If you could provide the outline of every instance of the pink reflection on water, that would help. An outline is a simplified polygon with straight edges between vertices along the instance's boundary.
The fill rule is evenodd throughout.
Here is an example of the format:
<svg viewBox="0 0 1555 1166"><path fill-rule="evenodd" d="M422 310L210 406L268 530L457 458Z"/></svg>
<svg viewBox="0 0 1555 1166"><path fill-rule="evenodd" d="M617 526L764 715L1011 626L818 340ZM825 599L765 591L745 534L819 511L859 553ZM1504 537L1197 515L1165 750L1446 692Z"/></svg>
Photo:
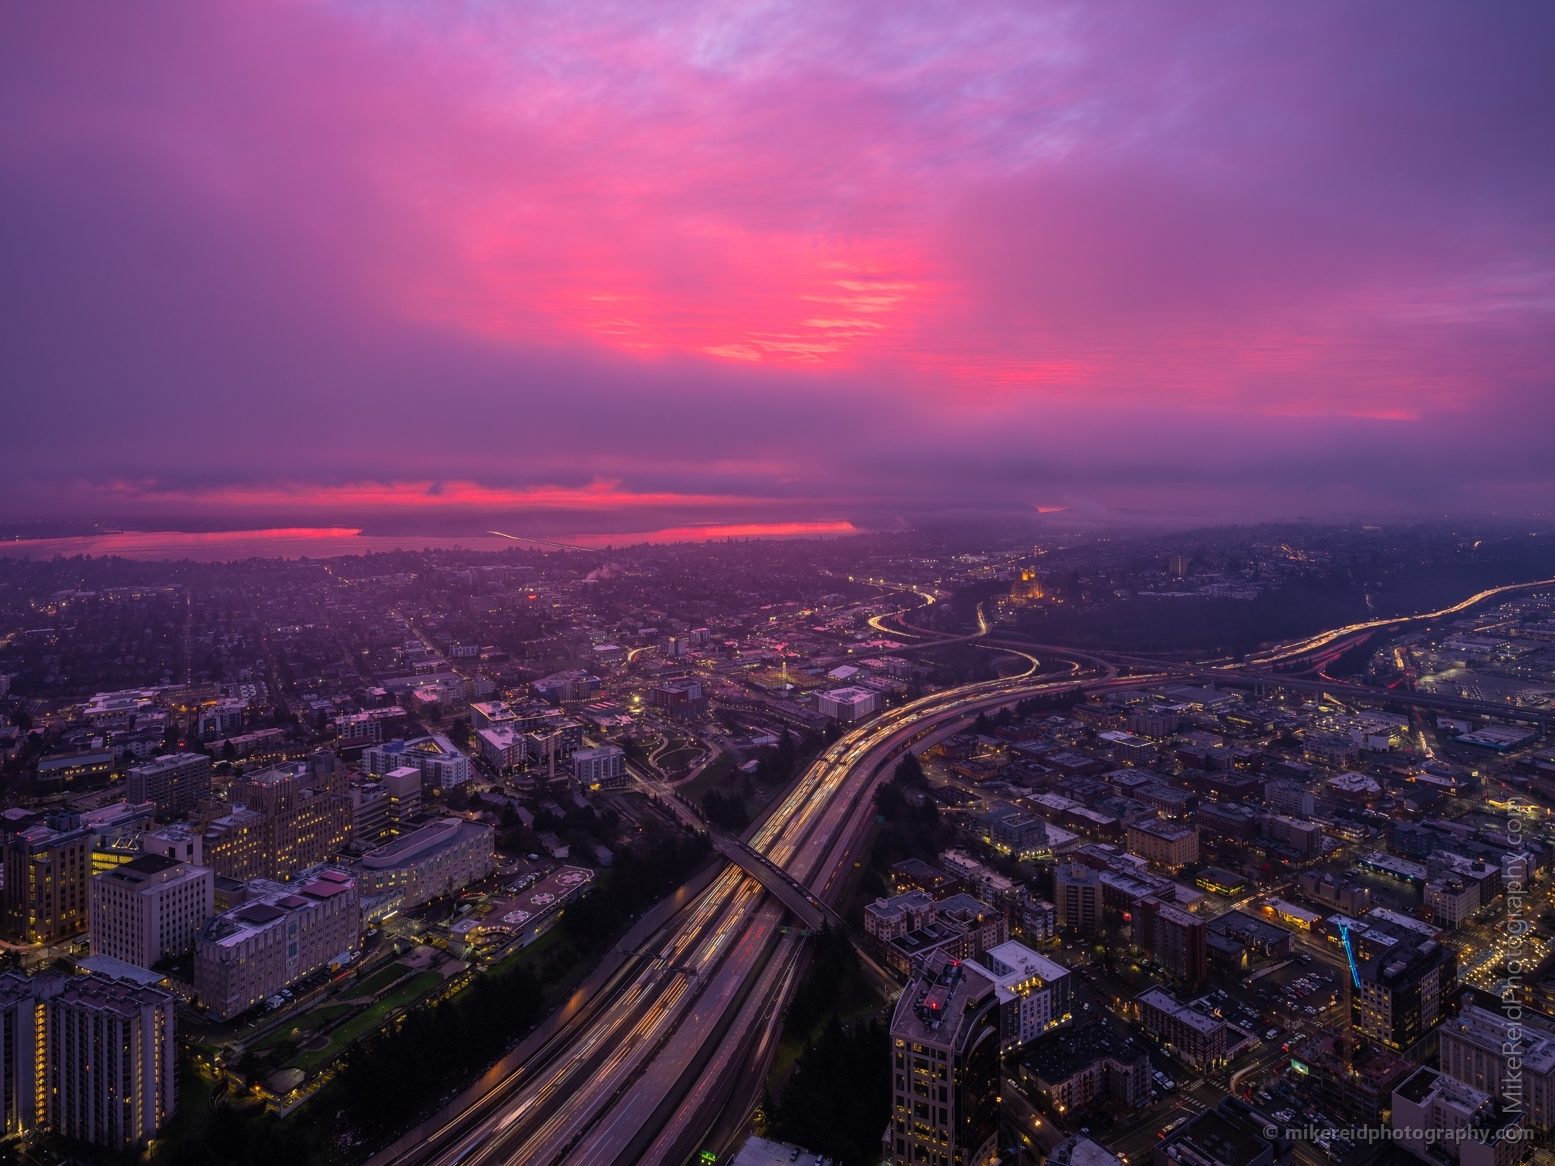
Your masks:
<svg viewBox="0 0 1555 1166"><path fill-rule="evenodd" d="M256 558L321 558L428 549L451 549L487 552L506 551L523 544L493 536L366 535L351 527L292 527L257 530L205 532L133 531L102 535L0 542L0 558L50 558L57 555L115 556L142 561L187 560L198 562L225 562ZM860 532L850 521L688 525L650 531L545 536L547 542L594 548L651 543L691 542L727 538L832 537Z"/></svg>

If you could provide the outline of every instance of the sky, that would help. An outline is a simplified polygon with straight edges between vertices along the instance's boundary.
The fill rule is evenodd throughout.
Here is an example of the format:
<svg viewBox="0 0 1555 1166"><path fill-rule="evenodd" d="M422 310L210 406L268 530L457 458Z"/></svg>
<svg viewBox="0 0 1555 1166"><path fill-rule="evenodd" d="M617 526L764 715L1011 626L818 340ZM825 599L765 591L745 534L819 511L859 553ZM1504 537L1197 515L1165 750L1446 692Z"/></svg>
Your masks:
<svg viewBox="0 0 1555 1166"><path fill-rule="evenodd" d="M0 12L0 516L274 525L505 523L540 532L809 523L892 529L967 516L1149 522L1447 513L1555 515L1555 70L1548 67L1555 13L1547 4L878 3L303 0L124 4L63 1Z"/></svg>

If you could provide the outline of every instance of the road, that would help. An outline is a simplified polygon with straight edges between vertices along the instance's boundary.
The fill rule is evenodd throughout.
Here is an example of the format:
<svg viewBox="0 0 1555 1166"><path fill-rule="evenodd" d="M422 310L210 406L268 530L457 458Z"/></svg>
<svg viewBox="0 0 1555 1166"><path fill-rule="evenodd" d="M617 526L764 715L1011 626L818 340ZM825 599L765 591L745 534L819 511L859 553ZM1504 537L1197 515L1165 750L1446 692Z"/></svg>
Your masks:
<svg viewBox="0 0 1555 1166"><path fill-rule="evenodd" d="M771 1048L783 1003L797 982L805 947L796 936L780 934L784 907L746 872L731 865L626 967L601 1006L586 1014L548 1054L519 1067L476 1104L397 1160L405 1166L489 1166L495 1164L678 1162L696 1151L732 1094L751 1056ZM893 710L838 740L806 771L751 837L748 843L827 902L836 899L873 819L872 786L900 752L944 722L1043 691L1074 686L1072 673L1056 681L1036 675L1036 660L1021 677L950 689Z"/></svg>

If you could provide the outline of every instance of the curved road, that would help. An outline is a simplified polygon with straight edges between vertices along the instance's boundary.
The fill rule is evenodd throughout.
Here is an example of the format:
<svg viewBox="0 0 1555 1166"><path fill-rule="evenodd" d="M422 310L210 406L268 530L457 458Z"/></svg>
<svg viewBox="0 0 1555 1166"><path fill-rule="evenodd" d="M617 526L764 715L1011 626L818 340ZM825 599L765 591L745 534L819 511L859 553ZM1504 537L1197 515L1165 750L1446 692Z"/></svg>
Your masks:
<svg viewBox="0 0 1555 1166"><path fill-rule="evenodd" d="M582 1163L680 1162L709 1130L751 1050L770 1046L782 1006L801 971L802 942L779 932L784 909L742 870L728 867L624 969L601 995L607 998L546 1057L524 1065L400 1162L433 1166ZM1075 686L1072 675L1057 681L1035 675L1036 659L1024 675L936 693L889 712L835 743L802 775L749 842L826 900L836 897L873 817L871 789L886 765L915 740L951 720L1031 694ZM1117 684L1109 678L1078 682L1088 688Z"/></svg>

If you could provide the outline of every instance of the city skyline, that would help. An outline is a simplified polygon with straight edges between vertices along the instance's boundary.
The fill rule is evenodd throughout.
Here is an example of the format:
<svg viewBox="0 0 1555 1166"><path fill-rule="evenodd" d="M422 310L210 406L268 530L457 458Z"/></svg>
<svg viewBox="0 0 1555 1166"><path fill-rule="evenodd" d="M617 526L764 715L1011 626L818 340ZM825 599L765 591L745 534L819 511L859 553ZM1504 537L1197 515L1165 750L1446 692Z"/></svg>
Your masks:
<svg viewBox="0 0 1555 1166"><path fill-rule="evenodd" d="M1051 525L1201 525L1228 520L1488 512L1539 518L1555 510L1550 379L1552 83L1541 64L1548 10L1309 6L1298 10L880 7L495 8L302 4L17 10L0 38L0 166L7 258L1 279L10 443L0 520L96 515L149 526L470 526L501 513L539 534L660 530L705 522L759 533L800 523L883 531L960 518L1020 517Z"/></svg>

